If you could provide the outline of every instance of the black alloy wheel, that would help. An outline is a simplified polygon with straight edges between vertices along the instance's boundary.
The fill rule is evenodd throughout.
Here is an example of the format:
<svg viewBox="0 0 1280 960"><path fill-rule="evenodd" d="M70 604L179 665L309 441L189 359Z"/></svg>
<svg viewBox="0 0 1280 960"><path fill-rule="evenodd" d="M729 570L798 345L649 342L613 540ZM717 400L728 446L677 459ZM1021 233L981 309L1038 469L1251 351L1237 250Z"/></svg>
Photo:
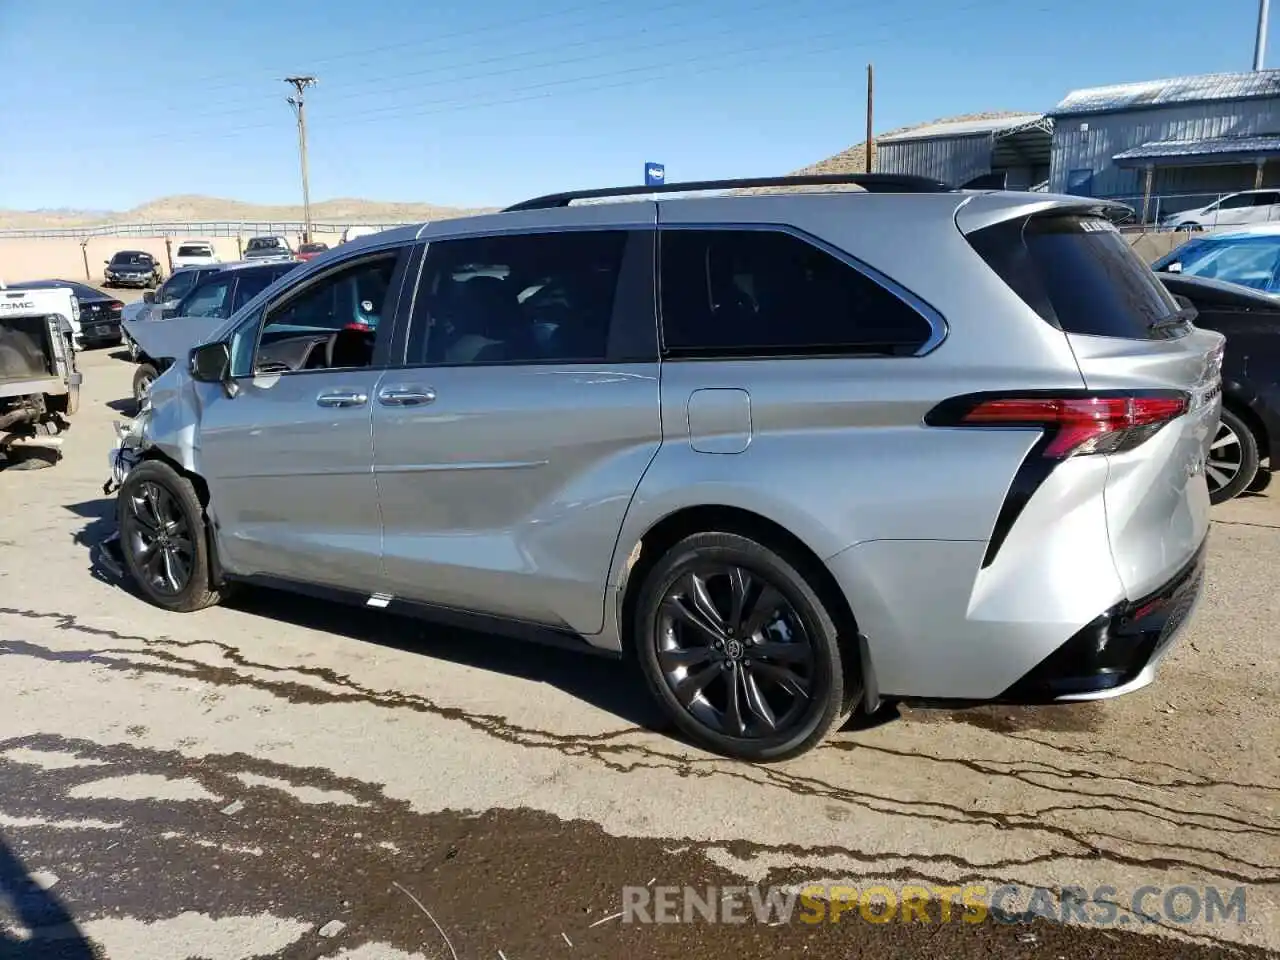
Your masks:
<svg viewBox="0 0 1280 960"><path fill-rule="evenodd" d="M153 481L143 481L132 490L124 503L129 518L127 524L130 551L145 579L144 585L150 590L165 596L177 597L190 585L195 563L195 545L190 523L174 496L163 486Z"/></svg>
<svg viewBox="0 0 1280 960"><path fill-rule="evenodd" d="M210 544L206 532L203 508L191 480L165 462L148 459L128 470L118 494L117 507L121 551L127 571L145 597L157 606L177 612L191 612L217 603L223 596L224 588L211 582Z"/></svg>
<svg viewBox="0 0 1280 960"><path fill-rule="evenodd" d="M748 538L726 533L703 533L687 538L658 561L646 579L637 608L636 635L641 664L652 690L679 727L702 745L731 756L756 761L779 760L808 750L846 716L846 686L835 625L816 592L799 570L779 554Z"/></svg>
<svg viewBox="0 0 1280 960"><path fill-rule="evenodd" d="M666 592L659 615L657 656L670 689L681 704L703 723L730 737L759 737L787 729L808 708L815 656L804 626L794 608L773 585L740 566L710 562L683 575Z"/></svg>
<svg viewBox="0 0 1280 960"><path fill-rule="evenodd" d="M1250 429L1234 412L1224 407L1221 412L1219 427L1210 446L1205 465L1205 472L1212 504L1218 504L1230 500L1252 484L1259 469L1259 455L1257 441Z"/></svg>

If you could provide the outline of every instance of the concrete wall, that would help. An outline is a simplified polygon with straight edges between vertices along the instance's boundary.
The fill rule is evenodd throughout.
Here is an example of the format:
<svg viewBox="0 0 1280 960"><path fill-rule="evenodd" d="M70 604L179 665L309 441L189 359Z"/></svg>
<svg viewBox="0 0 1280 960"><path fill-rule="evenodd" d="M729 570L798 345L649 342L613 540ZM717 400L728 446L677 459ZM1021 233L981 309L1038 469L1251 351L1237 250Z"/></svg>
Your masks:
<svg viewBox="0 0 1280 960"><path fill-rule="evenodd" d="M28 280L45 279L60 279L101 283L106 260L119 250L133 249L145 251L157 257L167 275L170 271L164 237L102 237L89 239L86 249L82 252L81 241L73 239L14 239L0 238L0 278L7 284ZM222 261L231 262L241 259L236 237L207 238ZM172 238L171 245L175 254L180 242L198 238ZM296 247L301 241L300 236L290 236L289 241ZM86 255L90 274L86 279L85 262ZM240 238L241 244L249 238Z"/></svg>

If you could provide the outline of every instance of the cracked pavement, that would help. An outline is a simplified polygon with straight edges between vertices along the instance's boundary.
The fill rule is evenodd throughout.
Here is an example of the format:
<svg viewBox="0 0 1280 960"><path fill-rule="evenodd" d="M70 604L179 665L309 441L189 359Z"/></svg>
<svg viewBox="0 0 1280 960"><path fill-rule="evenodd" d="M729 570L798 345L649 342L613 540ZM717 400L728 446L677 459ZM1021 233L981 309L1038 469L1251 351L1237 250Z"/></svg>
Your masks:
<svg viewBox="0 0 1280 960"><path fill-rule="evenodd" d="M187 616L159 612L93 571L87 546L107 531L110 502L101 495L114 414L107 404L127 396L132 366L101 350L84 355L85 398L55 469L0 474L0 957L245 958L263 956L399 960L404 958L597 956L1120 957L1268 956L1280 950L1280 657L1280 498L1251 497L1216 508L1206 597L1192 626L1149 689L1114 701L1044 709L904 710L896 720L843 732L817 752L781 765L753 767L709 757L673 738L621 663L268 591L248 591L230 605ZM851 915L838 924L623 924L615 920L623 885L907 883L1114 887L1121 904L1140 886L1245 888L1247 919L1145 922L1123 910L1112 926L867 923Z"/></svg>

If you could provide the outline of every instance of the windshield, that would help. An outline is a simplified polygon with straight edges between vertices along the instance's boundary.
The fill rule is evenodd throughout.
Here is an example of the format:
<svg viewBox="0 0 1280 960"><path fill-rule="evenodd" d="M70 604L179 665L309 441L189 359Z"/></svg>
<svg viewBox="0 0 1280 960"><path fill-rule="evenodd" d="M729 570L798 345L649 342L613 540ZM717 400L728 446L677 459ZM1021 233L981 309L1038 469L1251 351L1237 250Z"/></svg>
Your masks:
<svg viewBox="0 0 1280 960"><path fill-rule="evenodd" d="M126 252L115 254L112 258L111 263L115 265L148 265L152 262L150 256L144 253L134 253Z"/></svg>
<svg viewBox="0 0 1280 960"><path fill-rule="evenodd" d="M191 245L189 244L178 247L177 256L211 256L212 252L211 248L205 245Z"/></svg>
<svg viewBox="0 0 1280 960"><path fill-rule="evenodd" d="M328 248L327 244L321 243L305 243L300 248L300 252L309 253L322 252L327 250Z"/></svg>
<svg viewBox="0 0 1280 960"><path fill-rule="evenodd" d="M1280 235L1211 240L1196 240L1183 245L1157 262L1154 269L1167 272L1173 263L1181 264L1180 272L1185 275L1222 280L1261 290L1276 290L1280 285L1277 274L1280 269Z"/></svg>
<svg viewBox="0 0 1280 960"><path fill-rule="evenodd" d="M252 250L272 248L276 248L280 246L280 242L278 238L270 237L265 238L253 238L248 242L247 249Z"/></svg>

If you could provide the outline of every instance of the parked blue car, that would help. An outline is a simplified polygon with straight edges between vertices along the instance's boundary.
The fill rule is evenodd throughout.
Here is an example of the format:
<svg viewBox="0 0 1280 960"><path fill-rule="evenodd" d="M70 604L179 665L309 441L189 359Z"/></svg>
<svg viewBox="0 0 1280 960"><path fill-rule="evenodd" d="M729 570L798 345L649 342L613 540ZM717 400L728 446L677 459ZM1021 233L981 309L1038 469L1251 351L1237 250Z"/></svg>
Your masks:
<svg viewBox="0 0 1280 960"><path fill-rule="evenodd" d="M1152 264L1156 272L1176 273L1234 283L1272 294L1280 294L1280 225L1195 236Z"/></svg>

